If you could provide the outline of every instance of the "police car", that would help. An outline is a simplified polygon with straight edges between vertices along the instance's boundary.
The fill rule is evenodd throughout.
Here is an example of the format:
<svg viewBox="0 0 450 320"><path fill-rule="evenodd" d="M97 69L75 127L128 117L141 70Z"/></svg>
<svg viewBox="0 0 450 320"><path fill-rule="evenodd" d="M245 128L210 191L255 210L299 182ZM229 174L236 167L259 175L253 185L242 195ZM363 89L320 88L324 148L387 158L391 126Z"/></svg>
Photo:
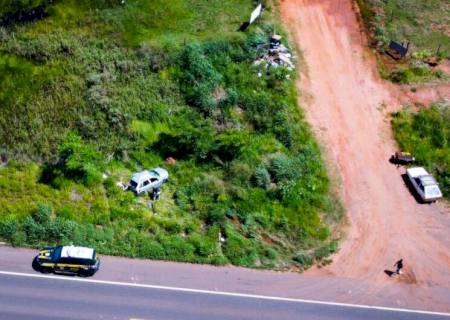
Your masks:
<svg viewBox="0 0 450 320"><path fill-rule="evenodd" d="M41 250L35 258L33 262L38 270L42 272L50 272L70 274L75 274L83 276L92 276L99 270L100 262L95 250L96 249L85 247L69 245L70 246L65 246L47 247Z"/></svg>

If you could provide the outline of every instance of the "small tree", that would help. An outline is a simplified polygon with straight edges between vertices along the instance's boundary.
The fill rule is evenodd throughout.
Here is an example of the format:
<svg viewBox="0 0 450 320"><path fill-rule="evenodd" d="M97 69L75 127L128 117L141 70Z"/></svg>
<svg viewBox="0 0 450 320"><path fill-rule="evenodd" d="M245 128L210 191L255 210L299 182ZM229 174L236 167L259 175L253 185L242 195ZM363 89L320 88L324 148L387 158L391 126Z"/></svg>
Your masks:
<svg viewBox="0 0 450 320"><path fill-rule="evenodd" d="M80 137L74 133L69 133L59 149L58 161L54 164L47 164L44 168L41 179L44 182L58 185L57 178L66 178L80 182L87 186L90 186L101 182L101 171L104 166L100 151L98 151L91 145L84 143Z"/></svg>

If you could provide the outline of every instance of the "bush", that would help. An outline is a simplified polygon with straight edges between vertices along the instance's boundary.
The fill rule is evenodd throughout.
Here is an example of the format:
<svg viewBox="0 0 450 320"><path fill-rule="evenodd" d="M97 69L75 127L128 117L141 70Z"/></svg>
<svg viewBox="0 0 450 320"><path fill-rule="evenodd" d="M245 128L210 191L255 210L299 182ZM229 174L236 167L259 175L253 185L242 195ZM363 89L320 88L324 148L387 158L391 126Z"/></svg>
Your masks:
<svg viewBox="0 0 450 320"><path fill-rule="evenodd" d="M337 246L337 242L335 241L333 241L326 245L319 248L314 251L314 256L317 261L321 261L337 251L338 247Z"/></svg>
<svg viewBox="0 0 450 320"><path fill-rule="evenodd" d="M231 263L235 265L242 266L252 266L256 260L257 254L255 248L250 240L246 239L234 230L232 226L228 225L225 229L226 240L223 249L224 254Z"/></svg>
<svg viewBox="0 0 450 320"><path fill-rule="evenodd" d="M149 239L146 239L140 243L138 252L139 256L144 258L162 260L166 258L165 251L162 245L157 242L154 241Z"/></svg>
<svg viewBox="0 0 450 320"><path fill-rule="evenodd" d="M211 114L217 105L217 102L214 97L213 93L220 83L221 77L214 68L207 57L204 55L202 47L196 43L186 45L182 52L179 60L180 62L180 68L184 71L180 76L181 85L186 97L188 103L206 114Z"/></svg>
<svg viewBox="0 0 450 320"><path fill-rule="evenodd" d="M5 221L0 221L0 237L6 240L7 241L11 241L12 243L12 240L15 234L19 232L19 228L20 226L18 221L14 220L9 220Z"/></svg>
<svg viewBox="0 0 450 320"><path fill-rule="evenodd" d="M300 175L301 165L297 159L281 154L273 158L271 162L270 171L273 177L275 182L287 182L285 181L294 182Z"/></svg>
<svg viewBox="0 0 450 320"><path fill-rule="evenodd" d="M52 212L52 207L48 205L44 204L38 204L38 206L37 210L33 213L32 212L32 217L35 222L42 225L47 223L51 220L50 219Z"/></svg>
<svg viewBox="0 0 450 320"><path fill-rule="evenodd" d="M256 168L253 179L254 181L255 186L265 189L267 189L271 181L271 179L270 175L268 171L265 167L260 165Z"/></svg>
<svg viewBox="0 0 450 320"><path fill-rule="evenodd" d="M313 260L311 256L304 254L300 254L295 256L294 255L293 260L296 262L300 264L305 268L307 268L311 266L313 264Z"/></svg>
<svg viewBox="0 0 450 320"><path fill-rule="evenodd" d="M179 236L163 236L159 237L159 241L164 249L165 255L169 260L184 261L194 261L194 253L195 249L193 245L187 242Z"/></svg>
<svg viewBox="0 0 450 320"><path fill-rule="evenodd" d="M102 156L94 147L84 143L79 136L73 133L69 133L59 150L58 160L56 164L47 164L43 170L41 180L46 183L51 183L58 187L58 178L67 178L82 183L86 186L91 186L98 184L102 181L102 175L101 171L104 167Z"/></svg>
<svg viewBox="0 0 450 320"><path fill-rule="evenodd" d="M35 245L39 244L42 240L47 239L46 234L46 226L41 225L34 220L34 219L29 216L27 216L23 224L23 228L25 233L27 237L27 242L32 245Z"/></svg>

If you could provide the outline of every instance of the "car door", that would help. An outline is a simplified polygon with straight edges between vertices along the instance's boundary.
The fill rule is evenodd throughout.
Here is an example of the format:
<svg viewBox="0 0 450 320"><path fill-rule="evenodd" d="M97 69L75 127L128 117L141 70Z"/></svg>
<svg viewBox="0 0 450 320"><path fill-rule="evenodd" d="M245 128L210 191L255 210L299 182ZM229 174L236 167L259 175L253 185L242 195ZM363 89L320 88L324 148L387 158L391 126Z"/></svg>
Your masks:
<svg viewBox="0 0 450 320"><path fill-rule="evenodd" d="M142 191L144 192L148 191L151 187L150 181L147 179L143 181L142 186L143 184Z"/></svg>
<svg viewBox="0 0 450 320"><path fill-rule="evenodd" d="M419 180L418 186L418 190L419 194L421 197L421 198L425 200L426 198L425 189L422 183Z"/></svg>
<svg viewBox="0 0 450 320"><path fill-rule="evenodd" d="M159 179L156 177L151 177L150 179L150 183L152 188L156 188L159 187Z"/></svg>
<svg viewBox="0 0 450 320"><path fill-rule="evenodd" d="M75 259L68 257L64 257L59 259L55 265L55 271L64 272L77 273L79 269L79 266Z"/></svg>

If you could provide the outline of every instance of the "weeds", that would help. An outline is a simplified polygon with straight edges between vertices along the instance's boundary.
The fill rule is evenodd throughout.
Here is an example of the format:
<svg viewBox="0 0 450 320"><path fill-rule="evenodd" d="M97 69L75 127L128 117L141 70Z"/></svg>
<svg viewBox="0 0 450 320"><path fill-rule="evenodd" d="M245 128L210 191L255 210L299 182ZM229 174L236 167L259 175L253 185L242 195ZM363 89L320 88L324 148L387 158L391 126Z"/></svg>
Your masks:
<svg viewBox="0 0 450 320"><path fill-rule="evenodd" d="M450 199L450 108L446 102L436 104L430 108L421 110L417 113L413 113L407 109L393 115L392 123L395 137L401 149L406 150L414 154L418 164L425 166L437 179L444 196Z"/></svg>
<svg viewBox="0 0 450 320"><path fill-rule="evenodd" d="M329 243L330 232L323 220L334 215L328 189L329 183L319 150L297 106L294 77L285 69L259 78L252 63L261 53L257 45L267 42L270 21L262 21L264 28L253 28L246 33L234 32L252 7L252 1L176 1L168 8L163 1L133 1L122 5L113 1L80 1L62 0L49 4L47 17L37 22L0 29L0 76L2 112L0 123L1 156L9 161L9 165L0 167L0 236L14 245L38 246L68 242L95 246L100 253L137 257L218 264L230 263L249 267L282 268L289 266L298 248L312 251ZM176 158L176 162L169 167L171 181L164 185L162 197L149 208L150 199L124 192L115 185L119 181L125 182L137 170L163 165L166 157Z"/></svg>

